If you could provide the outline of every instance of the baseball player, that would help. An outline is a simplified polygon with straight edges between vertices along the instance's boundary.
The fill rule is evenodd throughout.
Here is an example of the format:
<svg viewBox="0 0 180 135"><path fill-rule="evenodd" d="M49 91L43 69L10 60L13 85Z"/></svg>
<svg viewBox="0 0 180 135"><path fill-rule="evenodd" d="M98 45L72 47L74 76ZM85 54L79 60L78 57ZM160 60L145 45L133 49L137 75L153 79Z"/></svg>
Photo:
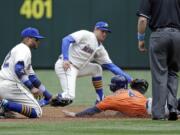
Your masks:
<svg viewBox="0 0 180 135"><path fill-rule="evenodd" d="M92 82L96 91L97 95L97 97L96 102L97 102L101 101L104 97L103 91L102 76L102 67L110 71L115 74L125 76L123 77L127 78L128 82L132 82L132 79L128 74L124 72L117 66L111 61L107 52L102 43L106 39L107 35L107 33L111 32L109 28L108 23L104 22L97 22L95 26L94 31L92 32L85 30L81 30L73 33L63 38L62 43L62 54L57 61L55 65L55 69L56 73L59 78L63 92L58 94L56 98L52 100L51 104L54 106L64 106L68 105L72 102L75 97L76 78L78 77L85 76L89 75L92 76ZM97 63L92 63L92 61L94 61Z"/></svg>
<svg viewBox="0 0 180 135"><path fill-rule="evenodd" d="M81 112L77 113L65 111L62 111L66 114L65 115L73 117L78 117L91 116L98 113L103 112L101 111L112 110L117 111L122 113L123 115L131 117L146 117L150 115L151 113L151 107L152 99L150 98L147 99L143 94L147 91L148 86L148 82L144 80L137 79L131 82L131 88L133 89L127 89L128 84L126 79L122 76L116 76L111 79L110 90L114 93L111 95L107 96L100 102L93 107L87 109Z"/></svg>
<svg viewBox="0 0 180 135"><path fill-rule="evenodd" d="M31 63L31 50L29 49L37 49L40 43L40 39L43 39L44 37L40 35L38 29L29 27L25 29L21 32L22 42L17 45L13 48L10 51L7 55L2 65L0 72L0 98L1 96L0 104L0 108L4 110L5 111L10 111L19 113L30 118L37 118L41 117L42 113L41 107L40 106L34 97L40 96L44 95L44 100L42 101L48 101L50 100L52 96L45 87L40 81L33 70Z"/></svg>

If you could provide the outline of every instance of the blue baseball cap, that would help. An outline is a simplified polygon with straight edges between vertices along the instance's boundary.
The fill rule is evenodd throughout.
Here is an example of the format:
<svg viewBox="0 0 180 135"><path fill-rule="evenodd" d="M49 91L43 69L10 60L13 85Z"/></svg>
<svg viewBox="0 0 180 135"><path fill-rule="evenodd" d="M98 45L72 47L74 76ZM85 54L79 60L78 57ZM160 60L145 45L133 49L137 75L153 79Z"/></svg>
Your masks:
<svg viewBox="0 0 180 135"><path fill-rule="evenodd" d="M96 29L98 29L109 32L110 33L111 33L111 29L110 31L109 26L107 22L99 21L101 22L97 22L95 26Z"/></svg>
<svg viewBox="0 0 180 135"><path fill-rule="evenodd" d="M44 36L40 35L39 31L38 30L38 29L30 27L26 28L21 32L21 37L33 37L39 39L41 39L46 38Z"/></svg>

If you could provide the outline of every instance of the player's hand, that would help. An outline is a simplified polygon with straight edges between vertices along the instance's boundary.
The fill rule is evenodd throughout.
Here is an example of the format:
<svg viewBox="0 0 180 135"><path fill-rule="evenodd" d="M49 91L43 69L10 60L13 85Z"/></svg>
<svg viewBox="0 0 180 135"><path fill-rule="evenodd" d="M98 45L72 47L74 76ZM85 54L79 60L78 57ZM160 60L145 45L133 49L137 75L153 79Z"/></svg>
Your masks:
<svg viewBox="0 0 180 135"><path fill-rule="evenodd" d="M37 100L38 98L43 96L43 93L38 89L34 87L31 89L31 92L34 96Z"/></svg>
<svg viewBox="0 0 180 135"><path fill-rule="evenodd" d="M66 72L70 67L71 65L70 61L65 60L64 62L63 60L63 67Z"/></svg>
<svg viewBox="0 0 180 135"><path fill-rule="evenodd" d="M66 117L76 117L76 113L65 110L62 110L62 111Z"/></svg>
<svg viewBox="0 0 180 135"><path fill-rule="evenodd" d="M41 98L38 102L41 107L45 106L49 104L50 104L50 103L52 99L52 98L48 100L44 98L42 100Z"/></svg>
<svg viewBox="0 0 180 135"><path fill-rule="evenodd" d="M145 46L145 41L138 41L138 48L140 52L146 52L147 50Z"/></svg>

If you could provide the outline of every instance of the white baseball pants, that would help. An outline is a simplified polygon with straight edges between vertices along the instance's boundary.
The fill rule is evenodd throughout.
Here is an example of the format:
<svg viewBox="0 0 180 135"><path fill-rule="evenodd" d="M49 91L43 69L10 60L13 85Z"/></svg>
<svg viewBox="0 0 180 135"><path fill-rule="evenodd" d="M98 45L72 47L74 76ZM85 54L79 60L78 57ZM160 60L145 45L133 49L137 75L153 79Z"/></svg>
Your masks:
<svg viewBox="0 0 180 135"><path fill-rule="evenodd" d="M71 68L66 71L64 70L63 65L63 61L62 59L58 59L55 65L55 71L60 81L61 86L63 91L63 93L61 94L63 98L71 99L71 100L75 98L75 92L76 82L76 78L79 77L91 75L93 77L102 76L102 69L100 65L95 63L90 63L86 65L83 69L79 70L71 64Z"/></svg>

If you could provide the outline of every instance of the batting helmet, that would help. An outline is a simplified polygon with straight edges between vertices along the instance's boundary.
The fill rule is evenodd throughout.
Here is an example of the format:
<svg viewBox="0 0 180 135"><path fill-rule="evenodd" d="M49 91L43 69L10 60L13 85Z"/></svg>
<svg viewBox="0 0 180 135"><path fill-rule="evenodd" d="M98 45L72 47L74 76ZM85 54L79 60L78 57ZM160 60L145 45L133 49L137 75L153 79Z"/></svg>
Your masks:
<svg viewBox="0 0 180 135"><path fill-rule="evenodd" d="M124 88L126 89L128 85L128 83L127 79L123 76L120 76L118 75L111 78L110 90L113 92L114 92L119 89Z"/></svg>
<svg viewBox="0 0 180 135"><path fill-rule="evenodd" d="M135 90L136 90L143 94L147 91L149 85L147 81L143 79L136 79L134 80L130 83L130 87Z"/></svg>

